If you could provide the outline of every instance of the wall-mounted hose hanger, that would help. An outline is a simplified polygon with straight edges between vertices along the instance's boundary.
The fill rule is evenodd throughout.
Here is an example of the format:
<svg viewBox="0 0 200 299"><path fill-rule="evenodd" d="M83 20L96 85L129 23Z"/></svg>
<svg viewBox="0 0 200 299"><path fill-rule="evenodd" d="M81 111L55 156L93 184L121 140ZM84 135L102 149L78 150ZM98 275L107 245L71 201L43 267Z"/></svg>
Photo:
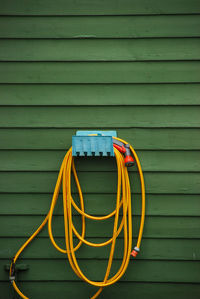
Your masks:
<svg viewBox="0 0 200 299"><path fill-rule="evenodd" d="M142 237L145 213L145 189L143 175L140 163L136 153L132 147L125 141L116 137L116 131L77 131L76 136L72 136L72 146L66 154L61 165L53 196L49 211L46 217L40 226L18 251L12 260L10 267L10 274L9 278L16 292L23 298L29 298L21 292L16 284L15 275L15 265L17 260L22 252L27 246L39 233L48 221L48 230L50 239L54 247L62 253L67 254L69 262L74 272L79 278L92 285L98 287L97 291L91 298L97 298L104 288L115 283L122 277L126 270L131 256L135 258L140 250L140 246ZM115 156L117 165L118 178L116 200L116 208L109 214L105 216L93 216L85 212L83 195L75 167L74 161L77 156ZM88 279L81 269L75 253L83 243L89 246L96 247L110 246L107 268L103 281L95 281ZM128 171L128 167L132 166L137 163L141 184L141 192L142 202L140 226L137 241L132 251L132 221L131 198L131 191ZM113 217L113 237L102 243L93 243L85 239L85 222L86 218L96 221L100 221L104 220ZM61 248L55 241L52 232L52 218L54 210L58 197L61 186L62 183L64 220L65 234L65 248ZM110 273L115 249L116 239L121 232L123 232L124 238L124 251L122 261L120 266L116 273L110 278ZM76 229L73 222L72 211L73 207L81 215L82 221L82 231L80 235ZM74 177L79 195L80 205L80 209L73 199L71 191L71 176L72 172ZM74 243L74 237L78 238L79 242L75 247ZM122 210L122 217L119 222L119 214Z"/></svg>

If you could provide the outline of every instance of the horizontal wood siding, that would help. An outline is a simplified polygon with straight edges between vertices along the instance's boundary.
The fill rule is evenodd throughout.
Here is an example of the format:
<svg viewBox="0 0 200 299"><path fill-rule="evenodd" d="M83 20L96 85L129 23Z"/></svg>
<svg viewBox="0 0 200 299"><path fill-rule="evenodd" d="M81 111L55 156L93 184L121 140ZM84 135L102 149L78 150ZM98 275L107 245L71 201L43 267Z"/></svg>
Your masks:
<svg viewBox="0 0 200 299"><path fill-rule="evenodd" d="M56 1L50 0L39 0L36 2L35 0L31 0L28 2L25 0L20 0L18 3L14 0L9 0L5 1L1 1L0 12L1 10L1 15L28 15L26 16L35 15L93 15L139 15L143 14L146 15L153 14L157 15L168 14L180 14L189 13L198 14L200 11L200 4L198 0L181 0L167 0L169 1L161 0L116 0L112 0L108 2L105 0L101 1L97 0L90 0L86 1L78 0L60 0Z"/></svg>
<svg viewBox="0 0 200 299"><path fill-rule="evenodd" d="M116 129L120 137L130 142L137 151L144 171L147 196L146 219L141 251L136 261L131 259L127 272L119 283L104 290L100 298L132 298L195 299L200 298L200 174L200 161L199 157L200 143L200 2L196 0L119 0L103 1L57 0L20 1L8 0L0 3L0 220L0 299L12 298L13 294L8 282L8 265L14 254L41 222L48 210L62 158L71 144L71 136L79 129ZM30 299L45 298L90 298L96 289L81 282L71 269L65 257L56 251L49 240L47 227L22 255L17 267L27 269L18 273L19 286ZM76 165L84 194L86 210L92 214L101 215L110 213L114 208L117 177L115 159L97 158L93 159L77 159ZM84 245L77 254L80 265L89 278L103 280L109 248L91 248ZM139 175L136 168L131 168L130 173L132 191L133 245L136 241L141 210ZM87 239L94 242L106 241L112 234L112 220L101 223L87 221ZM53 218L55 240L64 247L64 235L61 194ZM123 249L123 240L120 234L116 247L113 271L119 267ZM76 227L80 228L80 218L75 211L73 216ZM78 197L73 183L73 197Z"/></svg>

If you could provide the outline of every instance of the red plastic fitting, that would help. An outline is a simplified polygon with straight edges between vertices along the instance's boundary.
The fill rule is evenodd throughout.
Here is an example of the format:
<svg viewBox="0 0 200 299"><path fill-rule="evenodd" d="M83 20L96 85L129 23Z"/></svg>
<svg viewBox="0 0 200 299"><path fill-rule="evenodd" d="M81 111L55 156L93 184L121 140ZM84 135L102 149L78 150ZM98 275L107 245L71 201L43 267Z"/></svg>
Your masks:
<svg viewBox="0 0 200 299"><path fill-rule="evenodd" d="M125 153L126 151L125 147L123 146L124 145L120 146L116 144L113 144L114 147L122 153Z"/></svg>
<svg viewBox="0 0 200 299"><path fill-rule="evenodd" d="M120 141L116 140L113 140L113 146L119 151L124 154L125 160L124 158L125 165L126 167L130 167L133 166L135 161L134 160L131 154L130 146L129 144L125 144Z"/></svg>
<svg viewBox="0 0 200 299"><path fill-rule="evenodd" d="M126 156L124 162L125 160L125 164L128 168L129 167L134 165L134 160L132 156Z"/></svg>
<svg viewBox="0 0 200 299"><path fill-rule="evenodd" d="M126 148L125 157L125 164L128 168L129 167L133 166L135 161L134 160L131 154L130 146L129 144L125 144L125 150Z"/></svg>
<svg viewBox="0 0 200 299"><path fill-rule="evenodd" d="M135 246L132 252L131 253L132 256L135 257L136 257L140 250L139 248Z"/></svg>
<svg viewBox="0 0 200 299"><path fill-rule="evenodd" d="M131 252L131 254L134 258L135 257L137 256L138 252L134 250Z"/></svg>

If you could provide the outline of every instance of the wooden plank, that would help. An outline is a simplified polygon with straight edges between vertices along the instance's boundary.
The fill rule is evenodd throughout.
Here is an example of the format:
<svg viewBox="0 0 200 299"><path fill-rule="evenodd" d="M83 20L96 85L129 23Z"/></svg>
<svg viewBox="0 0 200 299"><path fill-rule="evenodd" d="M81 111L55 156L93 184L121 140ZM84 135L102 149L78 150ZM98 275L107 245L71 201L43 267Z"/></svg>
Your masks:
<svg viewBox="0 0 200 299"><path fill-rule="evenodd" d="M132 260L129 264L125 275L121 279L121 281L126 281L133 282L131 281L160 282L174 282L199 283L200 279L199 277L200 271L200 262L187 261L152 261ZM59 281L59 280L63 281L68 280L79 281L80 278L74 274L65 258L62 260L28 260L25 262L29 264L29 271L22 271L18 276L18 281L34 281L38 280ZM81 260L79 263L80 267L86 276L90 277L93 280L103 280L106 271L107 261L99 260ZM113 263L112 276L118 270L121 264L121 261L116 261ZM8 273L1 271L0 275L0 279L4 281L8 280ZM1 268L5 265L5 260L0 260ZM49 271L45 270L48 268Z"/></svg>
<svg viewBox="0 0 200 299"><path fill-rule="evenodd" d="M118 136L123 139L128 141L137 150L141 149L150 150L199 150L200 146L199 129L189 128L129 128L123 129L116 127L112 129L117 130ZM76 133L76 128L71 129L36 128L25 128L21 129L15 128L16 129L11 128L9 129L0 129L0 148L3 149L43 149L65 150L71 146L71 136ZM86 126L84 129L88 129Z"/></svg>
<svg viewBox="0 0 200 299"><path fill-rule="evenodd" d="M18 106L23 105L30 106L41 105L60 106L58 105L68 106L73 105L75 106L82 105L86 106L91 105L99 106L116 105L121 105L123 98L123 105L200 105L200 84L50 84L52 85L46 84L0 84L0 90L1 98L0 105L14 105Z"/></svg>
<svg viewBox="0 0 200 299"><path fill-rule="evenodd" d="M0 61L142 61L189 60L200 60L200 39L196 38L180 38L176 39L172 38L163 38L155 39L150 39L73 39L60 39L56 40L50 39L17 39L4 39L0 40Z"/></svg>
<svg viewBox="0 0 200 299"><path fill-rule="evenodd" d="M58 171L65 155L66 151L29 151L20 150L9 151L5 150L0 152L0 171ZM200 170L199 151L136 151L142 164L143 171L166 171L177 172L175 171L184 172L199 172ZM116 165L115 158L98 157L92 158L80 158L75 159L76 170L81 171L116 171ZM131 167L128 171L133 172L137 171L137 167Z"/></svg>
<svg viewBox="0 0 200 299"><path fill-rule="evenodd" d="M24 106L29 101L29 105L40 105L45 107L29 107L21 107L19 111L17 107L12 107L9 111L12 115L7 114L7 118L14 118L9 123L10 129L0 129L3 133L4 139L1 143L3 147L18 148L46 149L50 148L65 149L71 142L71 134L79 124L76 125L76 120L83 110L79 105L97 105L92 100L93 94L97 93L96 85L93 87L92 84L88 85L87 83L94 83L105 82L105 86L109 86L108 93L101 96L106 104L101 103L103 109L98 111L96 115L98 119L96 126L94 118L91 118L93 128L103 124L104 123L103 108L106 112L105 106L114 105L122 105L122 100L126 91L126 86L122 85L121 94L119 93L117 100L113 100L107 101L110 95L114 96L118 91L113 92L114 85L106 84L111 82L116 83L120 82L125 83L132 81L129 83L149 83L145 84L137 85L136 89L138 90L137 99L133 101L131 98L135 94L133 89L129 89L129 97L127 100L126 105L134 106L128 115L129 124L133 126L135 118L138 129L130 129L126 126L119 132L126 137L130 137L130 139L136 147L141 147L153 149L157 148L166 149L162 153L156 151L139 153L145 170L145 179L147 187L147 192L153 192L147 195L147 215L144 234L143 251L134 265L131 263L125 280L129 282L136 281L140 282L136 287L136 292L143 298L151 296L155 298L160 298L161 294L165 293L163 296L170 298L183 298L190 295L191 298L199 298L200 290L195 287L199 280L199 257L198 253L199 241L199 217L194 217L199 215L199 174L194 172L199 170L198 153L193 151L194 155L192 157L189 152L167 152L166 147L170 149L199 149L199 140L197 127L199 126L196 107L193 108L188 105L199 105L199 99L197 95L198 91L195 86L191 93L189 89L194 86L194 84L187 86L188 93L181 85L175 90L175 82L192 83L199 82L198 62L190 63L189 61L172 63L172 62L160 62L148 62L148 64L125 64L119 61L119 66L114 65L110 62L104 63L99 67L98 63L80 64L81 68L78 62L72 63L58 63L54 62L42 63L4 63L0 77L0 82L11 83L28 83L27 88L31 89L27 91L29 100L27 100L26 92L20 97L25 89L19 89L19 95L13 91L9 91L9 96L8 105L18 105L18 98L20 98L20 105ZM0 251L2 255L2 259L9 258L17 248L20 242L24 241L26 236L40 223L42 218L40 215L45 213L48 210L51 194L41 192L52 192L55 183L57 172L57 164L49 152L44 156L45 152L27 152L31 155L26 157L26 152L17 152L17 160L12 155L12 151L3 155L4 160L0 164L6 172L0 173L1 177L1 181L0 186L3 192L7 189L8 194L1 194L1 199L5 203L1 213L5 215L1 217L0 224L4 231L4 238L0 240L3 244ZM176 54L173 49L174 43L170 44L172 39L161 40L148 39L148 42L142 39L134 40L98 40L62 40L58 39L53 41L47 39L43 40L24 40L16 41L16 50L18 54L12 51L14 40L6 40L2 41L2 54L1 58L7 60L39 60L43 58L50 60L75 60L80 59L87 60L91 59L112 60L125 59L129 60L140 59L144 60L169 59L199 59L199 53L194 51L199 45L187 43L181 43L182 39L178 39L178 44L176 47ZM26 262L30 267L30 271L23 272L19 279L28 281L27 290L34 288L30 283L30 279L35 281L41 279L53 281L54 280L72 280L78 281L74 274L66 269L66 264L56 252L47 239L47 232L46 230L40 235L44 237L37 239L27 252L26 260L20 262ZM79 165L81 180L86 192L94 191L100 194L86 194L87 206L88 210L90 205L91 212L95 212L102 194L102 190L101 185L105 185L106 192L112 192L116 184L114 173L103 172L103 166L100 174L93 173L93 167L89 167L88 172L84 172L86 166ZM108 256L103 252L83 251L80 254L81 261L84 271L94 279L102 278L105 272L106 260L100 261ZM101 227L97 224L91 223L87 223L88 235L92 238L97 241L102 237L107 237L111 232L113 224L109 221L104 223ZM11 14L19 13L32 14L45 14L45 3L38 2L33 4L34 8L32 10L31 3L28 9L26 5L21 2L9 9L14 11ZM45 98L39 89L34 89L36 93L31 94L32 83L37 83L36 88L42 83L86 83L86 89L84 84L76 85L69 85L71 93L71 101L67 95L67 86L60 84L56 84L49 88ZM61 127L63 123L59 120L58 115L62 116L61 109L67 111L66 117L73 109L78 111L77 118L70 122L74 125L68 127L67 121L63 124L70 129L65 130ZM137 194L133 203L133 215L134 237L138 229L140 209L139 200L139 194ZM105 298L124 297L131 298L136 294L130 282L131 287L122 294L122 290L114 293L109 293L109 287L105 294ZM59 207L57 207L56 215L54 219L55 227L55 234L59 236L63 236L63 222ZM112 208L113 200L112 202L113 194L106 194L101 203L101 211L97 212L100 214ZM39 289L30 292L42 292L42 295L34 293L26 293L34 298L50 298L56 295L54 290L50 295L51 286L46 296L45 289L41 291L41 285L37 286ZM84 295L85 298L91 297L89 291L80 290L77 285L74 291L67 292L66 285L64 290L69 297L76 298L75 290L78 290L80 299ZM55 8L59 3L54 4L48 2L49 7L47 13L54 14L65 13L63 1L59 8ZM153 110L152 106L147 113L147 107L138 107L141 105L152 105L151 100L155 106L165 102L164 106L171 105L186 105L186 107L178 107L173 110L171 106L164 109L157 107ZM151 81L152 83L159 82L171 82L167 89L157 83L155 88L160 88L160 93L165 90L162 96L156 95L158 89L153 89L152 84L148 85ZM101 0L101 4L96 4L96 0L94 4L90 3L90 9L96 5L96 13L101 10L102 5L107 8L106 13L109 11L114 11L109 4L104 4ZM49 101L51 106L61 105L61 107L47 107L48 116L53 117L53 110L55 113L55 122L50 122L54 129L49 126L49 120L45 113L37 111L43 111L48 105ZM157 24L155 31L151 22L147 35L154 33L161 37L163 28ZM181 24L176 22L175 26L171 21L170 28L174 27L174 36L178 31L183 35L187 22L180 30ZM108 112L113 112L116 117L113 124L109 123L108 128L116 127L118 113L115 113L119 107L114 108L105 113L108 119ZM122 250L122 239L120 239L117 249L117 253L116 257L119 258ZM123 13L122 5L126 5L126 0L124 4L118 2L115 6L119 13ZM138 188L138 178L133 171L129 174ZM84 88L86 101L83 98L75 103L75 107L62 107L72 105L83 93ZM143 115L147 118L147 122L139 122L135 114L141 116L144 111ZM119 33L123 35L123 28L129 28L129 34L132 30L135 37L141 38L141 36L125 25ZM79 15L89 4L81 4L77 10ZM183 13L180 2L176 8L176 1L174 5L179 14ZM72 50L72 47L82 49L81 55ZM91 127L89 121L85 126L85 119L82 117L84 123L82 128ZM156 5L163 8L169 6L169 3L165 4L160 3ZM79 228L80 217L75 216L75 222ZM189 6L195 3L186 4L185 14L189 12ZM139 127L141 123L150 127L143 130ZM30 112L30 118L25 116L33 109L35 113L35 118ZM159 124L160 123L163 129L150 129ZM79 38L92 36L83 36L88 34L81 31ZM161 117L157 116L161 111L164 112L163 123ZM141 281L151 282L146 287L141 284ZM87 48L93 48L95 54L87 52ZM191 22L190 28L195 28L197 34L198 28ZM174 127L173 129L166 128L165 122ZM145 1L145 10L152 4ZM20 126L24 129L14 129L10 126ZM5 102L1 105L6 105L7 96L2 95ZM57 153L56 160L61 158L61 152ZM88 11L84 10L84 14L92 14L92 10ZM144 92L142 97L140 90L148 86ZM166 15L168 24L172 16ZM2 114L2 122L6 123L6 118ZM65 88L58 92L58 97L55 96L60 87ZM115 48L116 52L112 54L110 48ZM163 10L155 13L162 14L167 12ZM15 137L11 141L8 140L14 133ZM19 117L25 119L24 123L19 121ZM96 96L95 101L101 101L100 97ZM123 115L126 115L126 109L122 108ZM38 164L38 160L44 159L41 165ZM56 30L49 30L50 34L54 34ZM2 87L9 89L10 85L7 84ZM187 284L188 282L191 290L189 295L188 288ZM87 91L90 86L93 88L90 93ZM56 297L63 298L63 292ZM168 289L166 286L167 282L171 282ZM12 30L10 23L7 30ZM5 164L6 161L10 156L9 163ZM37 93L41 94L36 101ZM27 122L30 129L24 126ZM39 206L34 209L34 204L38 204ZM70 281L71 290L74 284ZM23 16L23 20L27 19L27 24L29 19ZM148 118L150 113L154 119ZM123 119L119 126L123 127ZM32 163L28 163L28 159L32 159ZM190 29L187 29L185 34L187 35ZM89 107L89 113L94 107ZM184 128L184 122L189 129ZM13 185L8 185L10 179ZM5 298L4 293L1 288L1 293ZM14 115L16 110L21 112ZM2 276L7 282L7 272L6 277ZM198 13L197 9L191 13ZM64 26L60 34L64 33ZM43 127L36 127L37 123ZM52 170L52 172L45 172L45 170ZM71 14L76 13L74 8ZM9 208L9 204L11 205L15 201L12 207ZM170 9L174 8L172 2ZM93 19L97 22L99 17ZM162 25L164 26L166 22L166 18ZM29 30L31 29L27 27L27 36ZM7 263L6 259L0 261ZM49 85L44 85L47 90ZM39 100L44 97L44 102ZM57 241L62 242L62 237ZM102 26L96 25L96 29ZM166 32L167 35L168 26L166 26ZM103 49L103 43L107 44ZM141 51L146 48L149 51ZM151 94L151 96L145 96L145 94ZM15 172L21 168L21 172ZM163 173L163 171L169 171L169 173ZM98 259L98 261L89 260L92 259ZM52 93L50 88L55 89ZM143 3L138 4L140 8ZM75 88L79 90L74 93ZM36 215L31 217L30 213ZM48 162L47 158L53 161ZM25 208L20 209L24 204ZM6 3L4 7L9 7ZM47 16L46 21L50 21ZM45 34L45 31L41 32L41 34ZM151 88L155 91L151 93ZM47 123L49 127L45 129ZM14 238L9 238L9 234ZM21 235L23 239L17 237ZM55 271L50 271L51 267ZM159 282L155 287L155 282ZM29 122L32 121L33 127ZM182 128L177 129L178 125ZM26 28L25 25L22 34ZM131 51L128 54L127 49ZM58 98L58 104L55 103ZM131 120L131 111L133 118ZM141 288L144 289L141 294ZM194 42L191 38L189 41ZM176 115L178 120L175 121ZM65 18L62 16L63 22ZM162 42L162 46L158 44ZM19 87L24 88L20 84ZM41 90L45 93L45 89ZM12 96L12 92L16 96ZM22 110L25 112L23 116ZM41 121L37 120L41 117ZM22 142L21 138L25 138ZM146 165L145 161L149 161ZM21 194L16 192L24 192ZM117 284L118 291L120 289ZM102 31L97 33L102 34ZM78 88L83 86L83 89ZM140 135L141 131L144 134ZM100 270L97 273L96 269ZM189 112L187 114L186 108ZM16 214L18 210L19 215ZM145 26L144 29L149 27ZM173 85L172 89L169 88ZM139 192L137 189L134 191ZM107 200L110 200L109 204ZM15 208L18 203L18 207Z"/></svg>
<svg viewBox="0 0 200 299"><path fill-rule="evenodd" d="M101 298L105 299L110 298L121 298L132 299L133 295L144 299L155 298L159 298L162 293L162 299L169 299L167 298L176 299L180 296L183 299L188 299L189 296L194 299L199 299L200 288L199 284L185 283L157 283L153 282L149 283L139 282L131 282L119 281L119 282L107 288L105 288L101 294ZM77 282L73 281L55 282L42 281L38 282L32 281L30 282L19 282L18 284L21 290L23 290L25 294L31 298L53 298L62 299L64 293L71 298L89 298L94 295L97 290L96 288L81 281ZM9 282L5 281L6 282L1 282L1 290L4 295L4 299L10 299L13 293Z"/></svg>
<svg viewBox="0 0 200 299"><path fill-rule="evenodd" d="M147 216L145 220L144 234L144 238L171 238L186 238L191 239L196 238L200 238L200 233L199 229L200 221L200 217L175 217L167 216L169 217L157 216ZM29 237L37 228L43 221L45 216L19 215L20 216L14 215L11 216L7 215L2 215L0 218L1 227L5 227L0 233L0 237ZM92 237L96 238L103 237L111 237L113 234L113 218L105 221L96 221L86 220L86 237ZM64 237L64 231L63 216L53 216L53 232L56 237ZM140 216L133 216L133 238L137 237L138 233L139 226L140 220ZM81 216L73 216L73 222L76 228L81 231ZM44 229L40 234L40 236L49 236L46 225Z"/></svg>
<svg viewBox="0 0 200 299"><path fill-rule="evenodd" d="M146 194L146 215L151 216L200 216L200 195L170 194ZM0 215L44 215L48 212L51 200L52 200L52 194L45 194L35 193L37 194L11 193L6 194L0 193L0 200L3 204L1 206ZM116 198L116 194L84 194L85 209L88 214L103 215L108 214L115 209ZM137 216L141 214L141 194L132 194L132 213ZM57 215L63 215L62 195L61 194L57 203L54 214ZM73 198L79 203L77 194L73 194ZM77 214L74 210L73 214Z"/></svg>
<svg viewBox="0 0 200 299"><path fill-rule="evenodd" d="M88 107L86 106L50 107L44 106L40 107L1 107L0 114L0 128L13 127L27 127L25 128L32 127L68 128L73 127L79 128L90 127L99 127L103 126L108 128L115 127L127 128L134 127L196 127L200 128L200 120L199 116L200 112L200 106L184 106L182 107L176 106L110 106L106 107L102 106L97 107L93 106Z"/></svg>
<svg viewBox="0 0 200 299"><path fill-rule="evenodd" d="M12 193L49 193L53 192L58 173L56 172L0 172L0 186L1 192ZM147 193L152 193L159 194L157 193L176 194L199 194L199 173L167 172L168 173L160 172L146 172L144 174L146 190ZM117 177L117 172L79 172L79 178L83 193L112 193L116 191ZM131 188L137 193L140 192L139 174L135 173L130 173ZM72 190L76 190L74 184L72 184ZM133 180L135 184L132 184Z"/></svg>
<svg viewBox="0 0 200 299"><path fill-rule="evenodd" d="M14 0L8 0L0 3L0 7L1 15L71 15L127 15L150 14L188 14L193 13L195 14L200 13L200 5L198 0L190 0L190 3L186 0L178 1L180 0L168 0L167 2L163 0L150 0L152 1L144 0L117 0L112 0L107 3L107 1L92 0L85 2L78 0L77 1L71 0L66 1L64 0L60 0L56 2L47 0L41 0L37 1L37 4L34 0L30 0L27 4L27 0L20 0L18 3Z"/></svg>
<svg viewBox="0 0 200 299"><path fill-rule="evenodd" d="M148 16L89 16L65 17L61 16L57 17L25 17L21 16L15 17L7 17L9 16L0 17L0 37L3 38L137 38L168 37L196 37L200 36L200 19L199 15L156 15L154 16L150 15Z"/></svg>
<svg viewBox="0 0 200 299"><path fill-rule="evenodd" d="M191 83L200 82L200 61L158 62L155 62L34 62L36 63L28 62L0 62L0 83L185 83L183 82Z"/></svg>
<svg viewBox="0 0 200 299"><path fill-rule="evenodd" d="M180 295L182 299L186 299L190 296L194 299L199 299L200 288L199 284L179 283L157 283L153 282L149 283L139 282L131 282L119 281L119 282L107 288L105 288L101 294L101 298L105 299L110 298L121 298L132 299L133 295L144 299L155 298L159 298L162 293L162 299L177 299ZM81 281L73 282L69 281L59 282L50 282L46 281L38 282L33 281L29 282L18 282L19 287L23 290L26 295L30 296L30 298L55 298L62 299L64 293L71 298L82 298L84 295L84 298L89 298L94 295L97 290L96 288ZM4 295L4 299L9 299L13 293L9 282L1 282L1 290Z"/></svg>
<svg viewBox="0 0 200 299"><path fill-rule="evenodd" d="M147 239L143 238L142 243L140 254L138 254L137 259L154 260L200 260L200 254L198 249L200 245L200 240L196 239ZM23 259L63 259L63 255L60 254L53 246L48 238L39 238L30 244L23 253L22 256ZM1 244L0 258L3 259L13 257L22 244L26 242L26 238L2 238L1 240L2 246ZM110 249L110 245L102 248L94 248L87 246L82 245L77 253L80 260L81 259L107 259L109 255ZM123 240L122 238L116 241L115 259L121 259L123 251ZM87 240L91 242L98 243L108 240L104 238L88 238ZM65 243L64 238L56 238L56 243L65 248ZM136 242L136 239L133 239L133 246Z"/></svg>

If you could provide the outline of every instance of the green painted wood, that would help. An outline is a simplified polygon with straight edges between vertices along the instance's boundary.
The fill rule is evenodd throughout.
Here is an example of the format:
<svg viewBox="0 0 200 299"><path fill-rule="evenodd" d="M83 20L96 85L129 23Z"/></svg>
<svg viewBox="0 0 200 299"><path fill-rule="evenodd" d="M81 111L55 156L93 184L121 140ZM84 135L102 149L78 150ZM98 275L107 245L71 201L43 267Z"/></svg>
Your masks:
<svg viewBox="0 0 200 299"><path fill-rule="evenodd" d="M82 105L86 106L91 105L99 106L108 105L121 105L123 100L123 105L200 105L200 84L50 84L14 84L10 85L4 84L0 84L0 90L1 98L0 105L14 105L18 106L23 105L30 106L50 105L57 106L61 105L65 106L76 105Z"/></svg>
<svg viewBox="0 0 200 299"><path fill-rule="evenodd" d="M199 15L156 15L154 16L151 15L147 16L89 16L65 17L61 16L57 17L44 17L40 16L34 17L26 17L20 16L16 17L12 16L12 17L5 16L0 18L0 37L3 38L81 38L128 38L161 37L198 37L200 34L200 19Z"/></svg>
<svg viewBox="0 0 200 299"><path fill-rule="evenodd" d="M149 239L143 238L142 243L140 254L137 257L137 259L154 260L186 260L184 261L193 260L200 260L200 254L198 249L200 245L200 240L196 239ZM38 238L31 243L22 254L23 259L63 259L63 255L56 250L51 243L49 238ZM26 238L2 238L1 241L0 259L11 258L15 254L20 247L26 240ZM93 248L82 245L78 252L77 251L79 259L107 259L109 255L110 250L110 246L106 246L105 248ZM115 255L115 259L121 259L123 251L123 239L118 239L116 244ZM98 243L103 242L107 240L106 238L87 238L91 242ZM65 248L64 238L56 238L56 242L63 248ZM133 239L133 243L134 245L137 239ZM22 262L26 263L25 260Z"/></svg>
<svg viewBox="0 0 200 299"><path fill-rule="evenodd" d="M199 277L200 271L200 262L194 261L196 262L190 261L187 262L183 261L152 261L132 260L129 265L125 274L121 279L121 281L126 281L165 282L183 282L190 283L188 282L199 283L200 279ZM76 281L80 279L74 273L65 259L61 260L28 260L27 262L30 267L28 271L22 271L18 276L19 281L23 280L28 281L43 280L56 281L71 280ZM82 270L86 275L94 280L103 280L106 271L107 261L97 260L94 261L90 260L81 260L79 263ZM121 261L115 261L113 267L112 273L115 273L121 265ZM7 280L8 273L5 270L0 277L1 280ZM1 268L8 261L0 260ZM46 270L48 266L48 272ZM38 269L42 269L39 272Z"/></svg>
<svg viewBox="0 0 200 299"><path fill-rule="evenodd" d="M189 2L186 0L178 1L180 0L168 0L167 2L163 0L151 0L151 3L147 0L117 0L119 1L113 0L109 1L109 3L106 1L92 0L85 2L78 0L67 0L69 1L61 0L55 2L51 0L40 0L36 2L32 0L28 2L28 4L26 0L20 0L18 3L14 0L9 0L5 1L1 1L0 6L1 15L71 15L126 15L149 14L186 14L193 13L195 14L200 13L200 5L198 0L190 0Z"/></svg>
<svg viewBox="0 0 200 299"><path fill-rule="evenodd" d="M3 61L140 61L181 60L196 60L200 59L200 39L196 38L179 38L175 40L167 38L161 38L159 39L96 39L94 40L88 39L77 40L79 39L57 40L32 39L27 40L23 39L4 39L0 40L0 60Z"/></svg>
<svg viewBox="0 0 200 299"><path fill-rule="evenodd" d="M89 127L101 127L102 124L108 128L115 127L127 128L134 127L200 127L200 120L199 116L200 112L200 107L188 106L190 107L164 106L111 106L107 107L101 106L97 107L95 106L85 107L87 106L52 107L42 106L44 107L2 107L0 111L0 127L43 127L58 128L62 127L67 128L74 127L78 128Z"/></svg>
<svg viewBox="0 0 200 299"><path fill-rule="evenodd" d="M174 238L178 239L185 238L191 239L196 238L200 238L199 226L200 224L200 217L180 217L147 216L145 222L144 234L144 238ZM0 237L29 237L37 228L42 222L45 216L30 216L32 215L8 216L10 215L4 216L2 215L0 219L0 225L5 228L0 232ZM86 220L86 237L111 237L113 234L113 219L108 220L99 222ZM64 233L63 216L54 216L53 221L53 232L55 236L59 237L63 237ZM135 238L138 234L139 224L140 220L140 216L133 216L133 237ZM81 216L74 216L73 221L76 228L81 231ZM40 234L40 236L48 236L47 226Z"/></svg>
<svg viewBox="0 0 200 299"><path fill-rule="evenodd" d="M0 186L1 192L14 193L44 193L53 192L58 173L56 172L0 172ZM146 190L147 193L152 193L159 194L157 193L176 194L199 194L199 173L167 172L168 173L160 172L146 172L144 175ZM79 175L80 182L83 192L88 193L112 193L116 191L117 176L117 172L80 172ZM140 186L139 175L135 173L129 173L130 181L132 190L137 193L140 192ZM72 190L74 189L74 185L72 182Z"/></svg>
<svg viewBox="0 0 200 299"><path fill-rule="evenodd" d="M131 298L138 296L142 298L199 298L199 242L200 208L199 185L199 157L197 152L200 148L198 107L199 103L199 61L199 53L199 19L200 6L198 1L161 1L155 0L95 1L84 2L76 1L29 1L28 5L22 0L16 2L9 0L0 3L0 35L0 56L1 62L0 81L1 105L0 130L0 161L0 198L1 202L0 233L0 257L1 265L0 278L6 282L1 284L0 298L14 297L8 291L7 281L8 273L3 270L5 265L24 241L38 226L48 211L59 165L66 150L71 145L71 137L78 127L85 129L103 127L117 129L119 136L128 140L137 150L143 166L147 193L146 218L142 251L137 260L130 263L128 271L122 282L104 291L101 298ZM65 293L70 298L90 298L95 291L78 280L62 256L51 246L46 228L24 253L22 263L27 263L29 270L19 275L19 280L27 281L20 286L30 298L62 298ZM113 210L115 202L116 176L114 162L105 160L98 161L78 161L77 165L88 213L100 215L106 214ZM109 248L94 250L84 246L78 253L81 265L91 279L103 279ZM134 238L138 232L141 204L138 175L133 168L130 173L133 195L132 207ZM112 235L112 220L99 224L87 220L87 238L99 242ZM54 232L60 245L64 234L61 197L53 221ZM119 265L123 247L121 234L116 249L115 266ZM80 217L74 215L75 226L80 229ZM44 285L36 280L45 280Z"/></svg>
<svg viewBox="0 0 200 299"><path fill-rule="evenodd" d="M123 139L128 141L137 150L141 149L150 150L200 150L200 137L199 139L200 130L193 128L123 128L125 129L112 127L118 131L118 136ZM0 148L3 149L43 149L65 150L71 146L71 136L76 133L76 128L72 129L62 128L57 129L49 128L24 128L20 129L16 128L0 129ZM86 127L82 129L87 129L92 127ZM99 127L103 129L108 129L104 127Z"/></svg>
<svg viewBox="0 0 200 299"><path fill-rule="evenodd" d="M200 195L170 194L146 194L146 215L151 216L200 216ZM48 212L52 198L52 194L27 194L19 193L3 194L0 194L0 200L3 204L0 211L0 215L44 215ZM98 215L105 215L114 210L116 201L116 194L95 194L84 194L85 209L88 213ZM133 215L140 215L141 211L141 194L132 194L132 211ZM62 194L60 196L56 206L54 215L63 215ZM73 194L74 198L78 204L77 194ZM77 214L74 210L73 214Z"/></svg>
<svg viewBox="0 0 200 299"><path fill-rule="evenodd" d="M23 151L14 151L0 151L0 171L58 171L62 161L67 151ZM189 171L196 172L200 171L199 151L137 151L137 153L142 165L143 171L175 171L185 172ZM76 169L79 171L115 171L117 168L115 158L99 157L91 158L87 158L76 158L75 161ZM133 172L137 171L137 167L131 167L128 171Z"/></svg>
<svg viewBox="0 0 200 299"><path fill-rule="evenodd" d="M144 299L149 299L149 297L157 299L160 298L160 294L162 294L162 298L165 299L171 298L172 299L177 299L180 295L182 299L188 299L188 297L192 297L194 299L199 299L200 289L199 284L185 283L157 283L153 282L149 283L139 282L131 282L131 283L123 281L104 289L101 294L101 298L105 299L114 298L121 298L132 299L134 295L136 297L140 297ZM82 281L78 282L71 282L66 281L62 282L43 282L45 281L39 282L32 281L30 282L19 282L19 287L28 295L32 298L35 299L42 297L43 298L52 298L63 299L63 295L69 296L71 298L90 298L97 290L96 288L86 284ZM1 299L10 299L13 293L10 286L9 282L0 282L2 292L5 296Z"/></svg>
<svg viewBox="0 0 200 299"><path fill-rule="evenodd" d="M186 82L191 83L195 83L200 82L200 61L188 61L168 62L170 61L160 62L155 62L78 62L34 62L36 63L28 62L0 62L0 83L182 83Z"/></svg>

